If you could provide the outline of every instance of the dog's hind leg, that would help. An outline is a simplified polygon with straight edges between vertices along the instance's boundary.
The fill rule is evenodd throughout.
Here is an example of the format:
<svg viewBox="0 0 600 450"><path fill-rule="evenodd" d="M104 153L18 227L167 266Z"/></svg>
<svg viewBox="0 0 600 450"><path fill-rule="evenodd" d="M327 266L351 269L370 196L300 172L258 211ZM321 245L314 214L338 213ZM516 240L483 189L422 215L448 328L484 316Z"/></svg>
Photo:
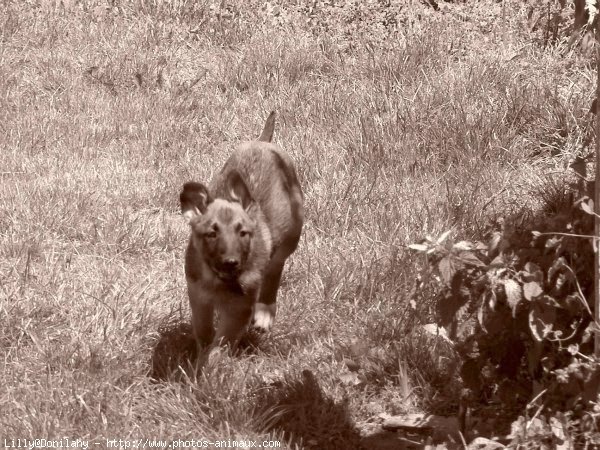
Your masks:
<svg viewBox="0 0 600 450"><path fill-rule="evenodd" d="M300 237L298 232L298 236L291 237L276 249L271 258L265 271L258 301L255 306L252 323L254 327L267 332L271 327L274 321L276 313L276 300L283 270L287 258L293 253L297 246Z"/></svg>

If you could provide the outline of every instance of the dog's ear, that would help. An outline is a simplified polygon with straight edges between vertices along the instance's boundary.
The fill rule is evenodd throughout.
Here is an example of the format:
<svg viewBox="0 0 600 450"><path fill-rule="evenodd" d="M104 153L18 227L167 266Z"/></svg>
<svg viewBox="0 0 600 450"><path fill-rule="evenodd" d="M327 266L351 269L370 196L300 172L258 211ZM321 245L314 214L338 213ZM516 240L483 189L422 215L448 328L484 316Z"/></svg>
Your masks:
<svg viewBox="0 0 600 450"><path fill-rule="evenodd" d="M207 188L203 184L195 182L189 182L184 184L182 192L180 194L180 200L181 210L188 223L197 215L204 214L208 205L212 200Z"/></svg>
<svg viewBox="0 0 600 450"><path fill-rule="evenodd" d="M254 201L250 192L245 182L240 174L237 170L232 170L227 177L227 183L228 191L232 200L240 203L245 210L246 210L251 206Z"/></svg>
<svg viewBox="0 0 600 450"><path fill-rule="evenodd" d="M273 136L275 125L275 119L276 115L275 111L272 111L266 120L265 125L261 134L257 141L267 142L271 142Z"/></svg>

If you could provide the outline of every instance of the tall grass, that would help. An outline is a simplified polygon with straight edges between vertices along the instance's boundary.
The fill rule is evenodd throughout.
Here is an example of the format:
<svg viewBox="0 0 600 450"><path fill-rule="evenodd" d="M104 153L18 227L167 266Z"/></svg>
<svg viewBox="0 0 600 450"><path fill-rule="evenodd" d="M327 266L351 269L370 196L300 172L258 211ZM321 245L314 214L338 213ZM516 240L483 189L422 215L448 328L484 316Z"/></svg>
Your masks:
<svg viewBox="0 0 600 450"><path fill-rule="evenodd" d="M497 216L537 206L532 193L543 184L543 172L560 166L577 151L587 130L585 112L592 90L590 70L576 58L526 45L527 36L516 21L513 36L498 22L490 31L470 29L459 19L463 6L447 6L453 14L444 19L422 5L413 4L393 40L358 38L351 42L343 30L321 33L302 20L302 8L285 10L288 21L255 3L233 2L221 10L216 2L161 1L5 2L0 14L0 374L0 435L12 437L134 438L285 439L290 448L351 448L359 440L352 425L384 410L400 412L451 404L453 392L440 381L451 376L451 368L441 361L446 351L414 331L418 324L431 320L431 297L411 293L421 264L405 247L428 233L434 235L451 228L464 237L480 236ZM178 212L177 194L184 181L210 179L239 140L256 137L269 110L279 112L275 140L295 159L306 198L307 217L302 241L285 272L276 327L270 336L255 337L250 351L238 357L217 359L200 371L190 360L189 315L181 262L188 231ZM359 362L358 383L348 382L348 357ZM324 427L319 414L335 419ZM290 426L300 416L303 426Z"/></svg>

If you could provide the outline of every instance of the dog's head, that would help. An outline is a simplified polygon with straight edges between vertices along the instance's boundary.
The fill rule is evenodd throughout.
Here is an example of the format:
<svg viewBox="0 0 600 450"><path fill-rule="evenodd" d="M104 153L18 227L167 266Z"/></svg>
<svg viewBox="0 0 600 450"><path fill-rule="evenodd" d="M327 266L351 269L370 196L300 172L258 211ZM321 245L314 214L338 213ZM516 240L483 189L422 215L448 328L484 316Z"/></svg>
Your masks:
<svg viewBox="0 0 600 450"><path fill-rule="evenodd" d="M208 190L203 184L195 182L189 182L184 185L180 197L181 211L191 227L191 238L193 251L197 251L201 257L220 279L227 282L235 281L246 265L256 227L256 223L247 212L254 206L254 201L243 179L236 170L232 170L227 176L226 183L229 198L212 198Z"/></svg>

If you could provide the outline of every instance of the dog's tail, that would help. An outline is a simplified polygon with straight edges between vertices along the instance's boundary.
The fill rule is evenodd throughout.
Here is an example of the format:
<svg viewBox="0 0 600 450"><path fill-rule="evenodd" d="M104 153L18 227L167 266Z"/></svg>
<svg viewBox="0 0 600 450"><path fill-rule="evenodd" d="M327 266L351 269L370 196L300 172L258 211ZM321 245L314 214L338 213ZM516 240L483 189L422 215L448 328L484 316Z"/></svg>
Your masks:
<svg viewBox="0 0 600 450"><path fill-rule="evenodd" d="M275 111L272 111L266 120L265 125L261 134L258 139L258 141L267 142L271 142L273 136L275 125L275 119L276 115Z"/></svg>

